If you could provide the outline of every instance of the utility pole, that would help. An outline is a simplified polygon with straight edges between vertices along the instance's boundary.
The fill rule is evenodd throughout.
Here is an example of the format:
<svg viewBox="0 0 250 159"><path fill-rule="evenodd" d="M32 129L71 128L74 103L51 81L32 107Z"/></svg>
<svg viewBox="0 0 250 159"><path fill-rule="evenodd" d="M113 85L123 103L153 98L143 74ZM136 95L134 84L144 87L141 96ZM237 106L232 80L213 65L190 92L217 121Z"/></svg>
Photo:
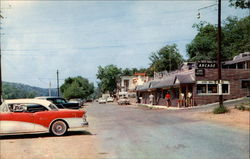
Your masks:
<svg viewBox="0 0 250 159"><path fill-rule="evenodd" d="M59 83L59 71L57 69L57 96L59 97L60 96Z"/></svg>
<svg viewBox="0 0 250 159"><path fill-rule="evenodd" d="M219 94L219 106L221 107L223 106L223 102L222 87L222 83L221 79L222 81L221 68L221 0L218 0L218 26L217 41L218 48L217 57L218 74L218 78Z"/></svg>
<svg viewBox="0 0 250 159"><path fill-rule="evenodd" d="M51 80L49 83L49 96L51 96Z"/></svg>

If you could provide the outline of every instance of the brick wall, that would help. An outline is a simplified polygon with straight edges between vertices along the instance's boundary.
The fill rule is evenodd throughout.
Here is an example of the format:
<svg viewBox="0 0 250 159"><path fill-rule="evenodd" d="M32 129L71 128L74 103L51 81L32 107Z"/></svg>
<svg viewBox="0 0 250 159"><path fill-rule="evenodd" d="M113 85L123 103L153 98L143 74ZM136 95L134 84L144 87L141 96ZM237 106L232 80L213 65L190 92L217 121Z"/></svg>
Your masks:
<svg viewBox="0 0 250 159"><path fill-rule="evenodd" d="M222 80L225 80L230 82L230 94L228 95L223 95L224 100L233 99L243 97L248 95L247 89L241 88L241 79L250 79L250 69L245 70L243 69L222 69ZM195 84L193 91L193 97L196 105L200 105L205 104L217 102L219 101L218 96L219 95L197 95L197 88ZM200 81L204 80L206 81L213 80L217 80L217 69L205 69L205 76L201 77L202 76L196 76L196 81Z"/></svg>

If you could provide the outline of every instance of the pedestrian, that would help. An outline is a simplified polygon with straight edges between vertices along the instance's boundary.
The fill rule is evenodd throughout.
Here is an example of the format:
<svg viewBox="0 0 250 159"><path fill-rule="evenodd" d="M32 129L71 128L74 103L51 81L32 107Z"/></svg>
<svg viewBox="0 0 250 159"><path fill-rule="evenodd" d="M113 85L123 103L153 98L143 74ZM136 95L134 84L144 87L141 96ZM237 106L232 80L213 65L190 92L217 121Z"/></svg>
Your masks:
<svg viewBox="0 0 250 159"><path fill-rule="evenodd" d="M153 105L154 97L155 96L151 93L149 96L149 99L150 105Z"/></svg>
<svg viewBox="0 0 250 159"><path fill-rule="evenodd" d="M171 106L171 96L169 92L167 92L167 95L166 93L165 97L167 100L167 105L168 107Z"/></svg>
<svg viewBox="0 0 250 159"><path fill-rule="evenodd" d="M192 93L190 92L188 92L187 97L187 106L192 106Z"/></svg>
<svg viewBox="0 0 250 159"><path fill-rule="evenodd" d="M184 106L185 104L185 97L184 93L181 92L180 95L179 100L180 102L179 103L180 105L178 106Z"/></svg>

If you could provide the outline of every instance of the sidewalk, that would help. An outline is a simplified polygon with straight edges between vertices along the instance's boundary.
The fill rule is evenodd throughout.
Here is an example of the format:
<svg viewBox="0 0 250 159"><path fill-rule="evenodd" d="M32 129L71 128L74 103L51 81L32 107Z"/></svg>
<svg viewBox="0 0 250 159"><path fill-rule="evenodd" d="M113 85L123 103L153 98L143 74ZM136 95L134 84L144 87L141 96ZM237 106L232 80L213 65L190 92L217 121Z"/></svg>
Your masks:
<svg viewBox="0 0 250 159"><path fill-rule="evenodd" d="M161 105L157 105L143 104L136 104L134 105L145 107L152 109L161 109L174 110L191 109L208 108L216 107L219 106L219 102L215 102L217 103L214 103L203 105L187 107L169 107ZM228 107L231 107L238 103L244 102L245 101L249 101L250 99L249 97L243 97L241 98L240 98L229 100L224 101L224 105Z"/></svg>

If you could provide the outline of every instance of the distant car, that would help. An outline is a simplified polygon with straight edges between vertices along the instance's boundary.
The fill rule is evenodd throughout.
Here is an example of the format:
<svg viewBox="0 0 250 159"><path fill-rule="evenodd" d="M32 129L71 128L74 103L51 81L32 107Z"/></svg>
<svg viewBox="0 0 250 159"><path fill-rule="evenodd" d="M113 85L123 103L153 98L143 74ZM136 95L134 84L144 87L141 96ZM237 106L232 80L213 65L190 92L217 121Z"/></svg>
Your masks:
<svg viewBox="0 0 250 159"><path fill-rule="evenodd" d="M69 109L77 109L81 108L80 104L78 103L71 103L67 102L64 98L59 97L47 96L43 96L41 97L35 97L35 99L41 99L50 101L54 104L59 108L62 109L66 108Z"/></svg>
<svg viewBox="0 0 250 159"><path fill-rule="evenodd" d="M102 98L99 98L98 101L99 104L105 104L106 103L106 99Z"/></svg>
<svg viewBox="0 0 250 159"><path fill-rule="evenodd" d="M0 135L22 134L31 133L44 133L49 132L57 136L63 135L69 130L76 128L85 127L89 125L86 119L86 111L82 110L59 109L52 103L50 101L38 99L16 99L14 100L5 100L0 107Z"/></svg>
<svg viewBox="0 0 250 159"><path fill-rule="evenodd" d="M112 97L108 97L107 100L107 102L113 102L114 100L114 98Z"/></svg>
<svg viewBox="0 0 250 159"><path fill-rule="evenodd" d="M130 102L128 98L126 97L122 97L124 98L119 98L117 102L119 105L124 105L122 104L129 105L130 103Z"/></svg>
<svg viewBox="0 0 250 159"><path fill-rule="evenodd" d="M81 106L84 106L84 100L79 98L73 98L75 99L71 99L70 98L69 103L78 103L80 107Z"/></svg>

